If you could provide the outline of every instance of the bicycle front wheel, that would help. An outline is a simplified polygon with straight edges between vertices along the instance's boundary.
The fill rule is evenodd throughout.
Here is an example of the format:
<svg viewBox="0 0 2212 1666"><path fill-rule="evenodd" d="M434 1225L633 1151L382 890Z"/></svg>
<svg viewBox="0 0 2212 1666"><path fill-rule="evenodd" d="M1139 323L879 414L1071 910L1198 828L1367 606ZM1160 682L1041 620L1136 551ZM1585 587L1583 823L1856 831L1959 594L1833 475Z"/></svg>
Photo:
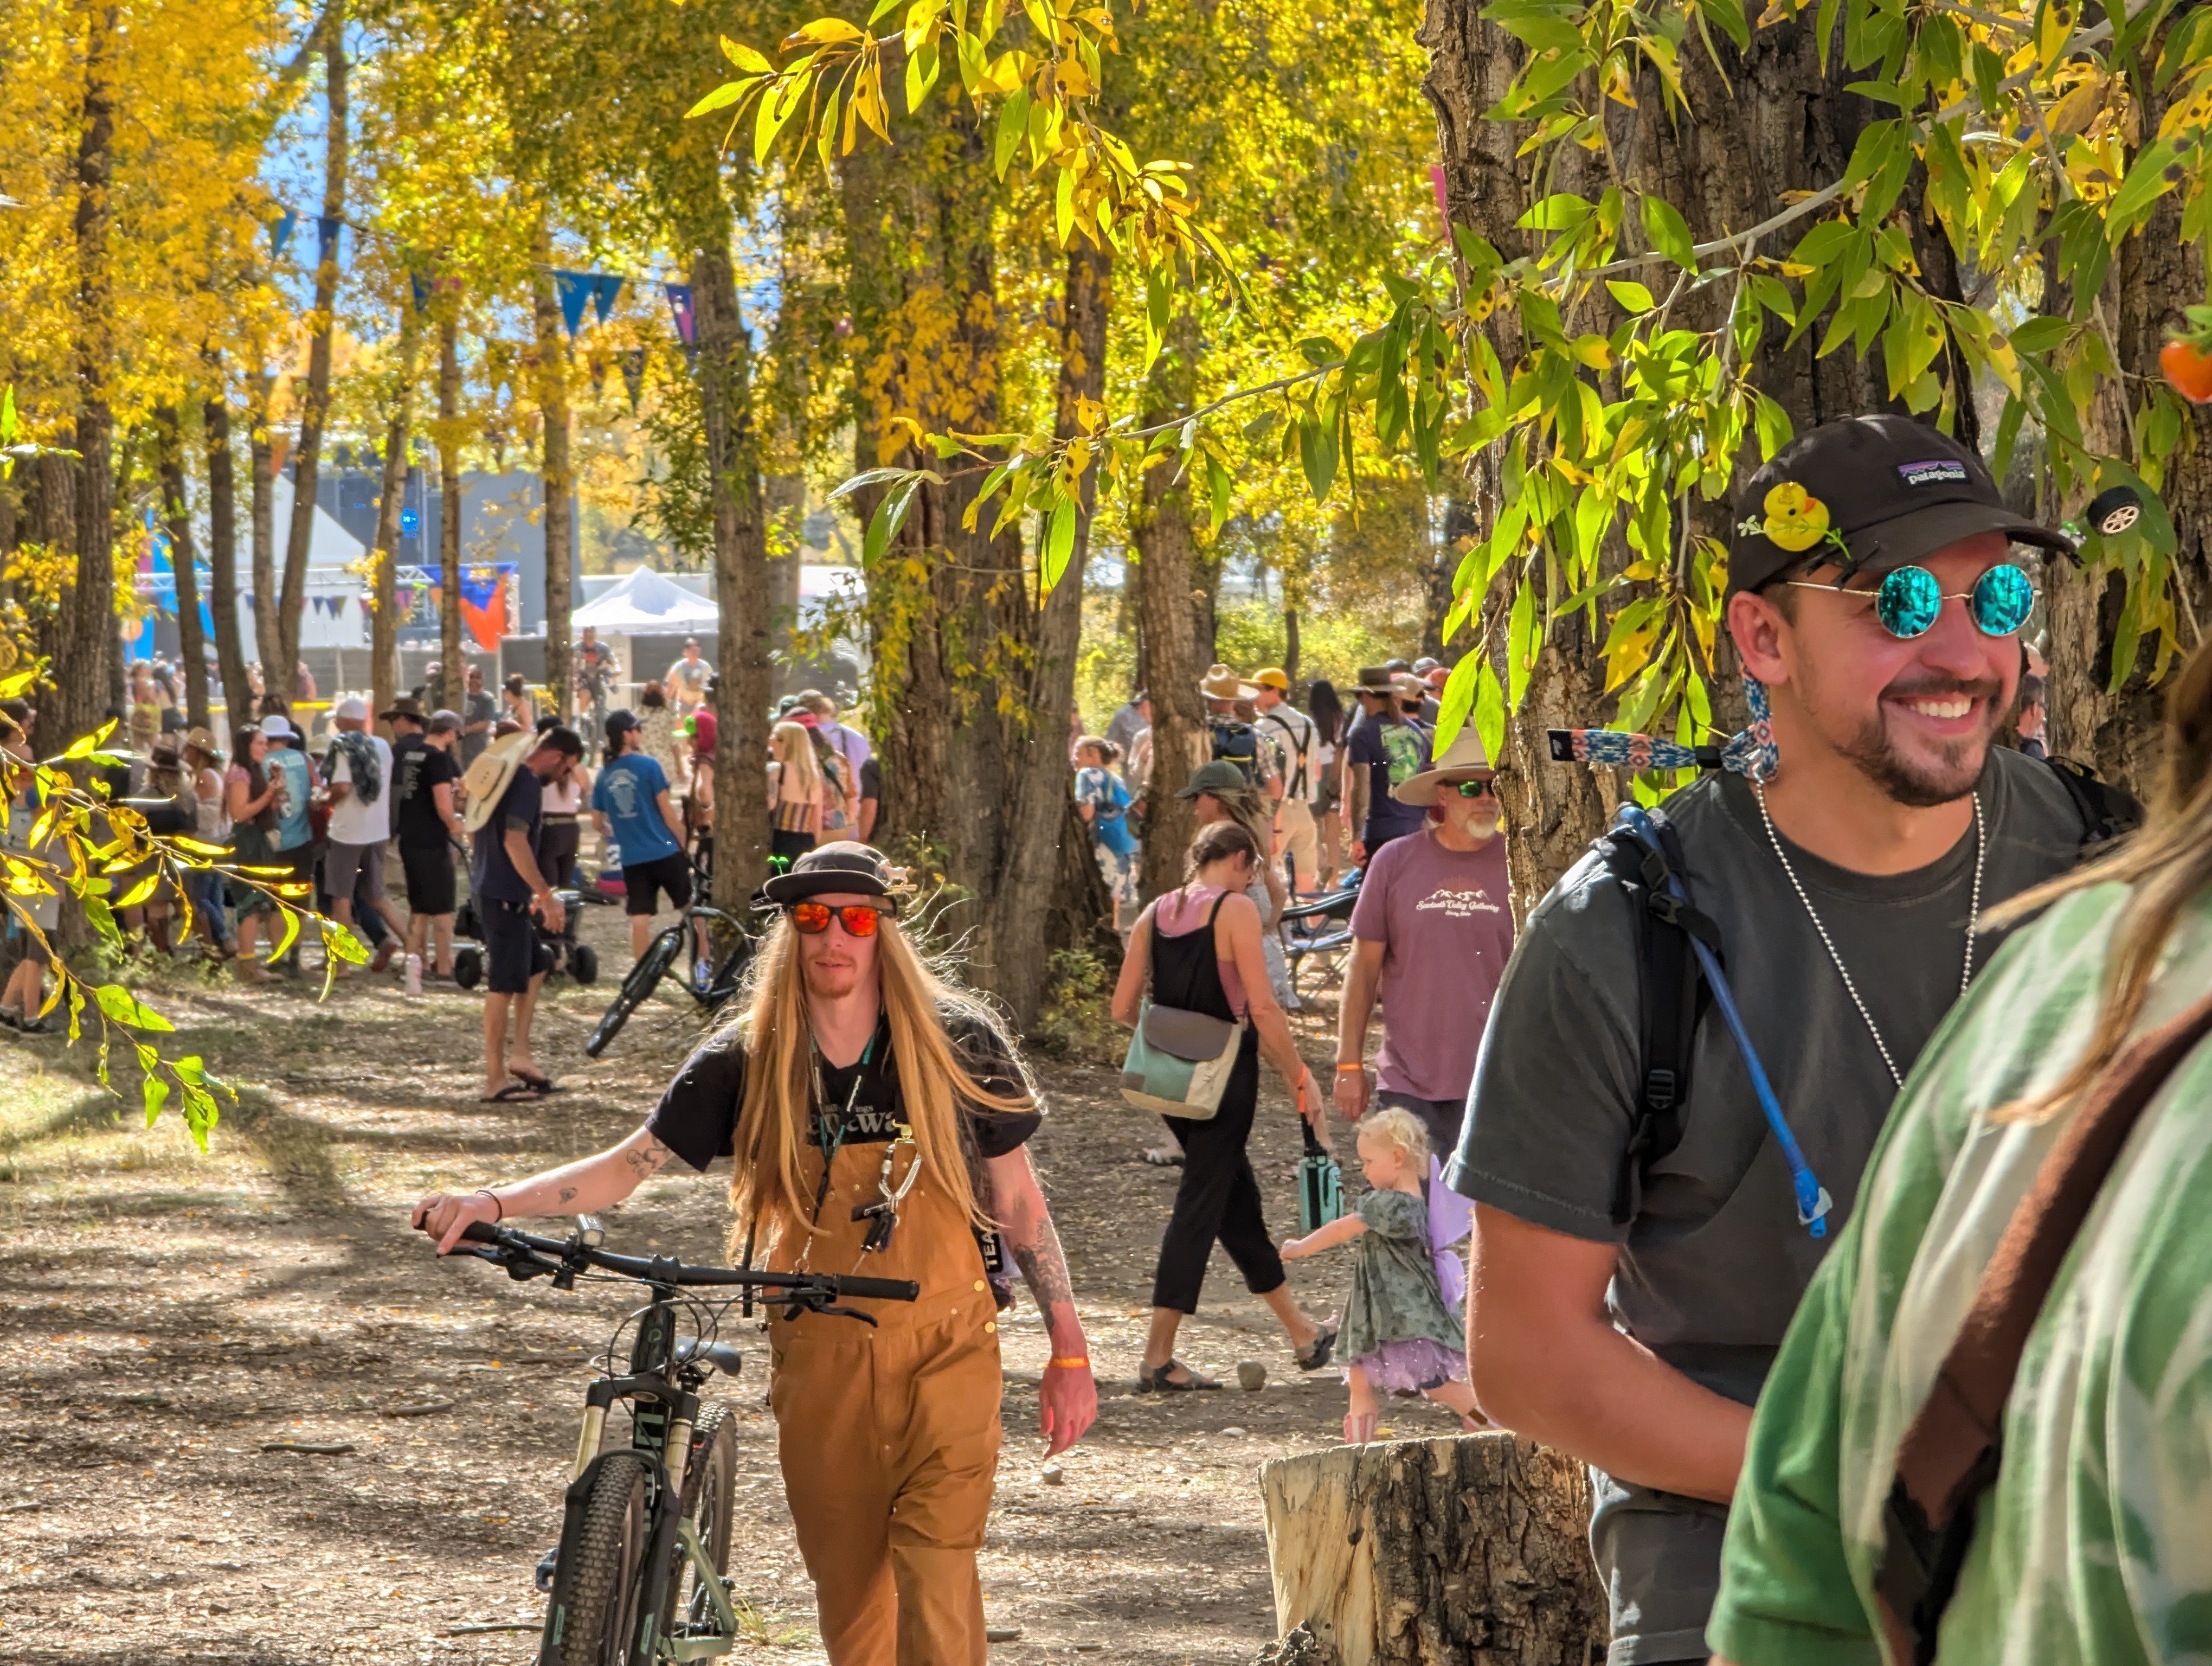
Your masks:
<svg viewBox="0 0 2212 1666"><path fill-rule="evenodd" d="M597 1058L616 1037L627 1022L650 995L675 961L681 950L681 927L665 931L654 939L625 978L607 1012L585 1045L587 1056Z"/></svg>
<svg viewBox="0 0 2212 1666"><path fill-rule="evenodd" d="M618 1451L605 1457L598 1471L575 1538L561 1545L554 1588L566 1596L549 1618L539 1666L648 1666L633 1657L650 1524L647 1504L647 1462L641 1455Z"/></svg>

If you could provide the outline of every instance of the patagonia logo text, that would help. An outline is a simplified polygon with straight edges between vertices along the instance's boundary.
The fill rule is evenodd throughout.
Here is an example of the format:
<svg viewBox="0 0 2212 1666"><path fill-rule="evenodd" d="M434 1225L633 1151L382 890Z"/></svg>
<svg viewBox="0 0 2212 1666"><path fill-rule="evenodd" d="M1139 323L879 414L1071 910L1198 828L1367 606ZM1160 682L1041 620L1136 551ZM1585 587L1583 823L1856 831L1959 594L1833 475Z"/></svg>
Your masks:
<svg viewBox="0 0 2212 1666"><path fill-rule="evenodd" d="M1969 480L1969 472L1965 463L1956 459L1938 459L1929 460L1897 465L1897 471L1905 484L1915 487L1945 483L1963 483Z"/></svg>

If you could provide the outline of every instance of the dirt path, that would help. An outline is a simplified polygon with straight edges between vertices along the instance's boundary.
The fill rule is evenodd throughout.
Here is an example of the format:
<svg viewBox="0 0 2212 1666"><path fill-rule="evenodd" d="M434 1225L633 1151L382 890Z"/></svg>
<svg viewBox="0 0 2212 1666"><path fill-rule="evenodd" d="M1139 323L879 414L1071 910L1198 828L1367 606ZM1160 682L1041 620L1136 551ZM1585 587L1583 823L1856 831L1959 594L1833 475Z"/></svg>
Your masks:
<svg viewBox="0 0 2212 1666"><path fill-rule="evenodd" d="M46 1663L526 1662L541 1607L530 1570L554 1538L588 1354L629 1304L608 1291L512 1285L479 1262L436 1263L405 1224L406 1204L424 1190L513 1177L605 1145L635 1126L697 1031L673 1003L651 1007L596 1066L580 1050L609 992L559 986L542 1019L540 1055L570 1090L537 1105L477 1104L478 1001L452 991L408 1000L386 978L318 1004L297 988L248 993L176 975L149 996L181 1026L173 1051L198 1051L245 1096L202 1157L173 1117L155 1128L88 1081L89 1051L13 1040L0 1058L0 1661ZM993 1649L1006 1663L1100 1652L1137 1663L1247 1659L1273 1629L1255 1469L1266 1458L1333 1441L1344 1407L1335 1372L1300 1379L1270 1318L1218 1255L1182 1354L1231 1380L1240 1359L1267 1365L1267 1388L1158 1401L1130 1394L1154 1250L1176 1175L1133 1160L1159 1127L1121 1104L1105 1070L1042 1063L1054 1115L1034 1147L1063 1233L1101 1377L1101 1420L1053 1487L1042 1482L1035 1393L1046 1339L1025 1299L1006 1327L1008 1438L983 1570L989 1625L1020 1634ZM757 1339L741 1335L748 1368L726 1395L740 1410L736 1573L752 1605L750 1657L818 1660L810 1592L781 1501ZM727 1210L717 1177L661 1177L610 1218L610 1244L720 1260ZM1294 1227L1295 1123L1279 1094L1263 1104L1255 1155L1277 1230ZM1337 1257L1293 1272L1310 1307L1333 1311L1346 1268ZM1409 1436L1450 1427L1436 1408L1400 1402L1393 1426ZM351 1446L337 1455L264 1451L275 1441Z"/></svg>

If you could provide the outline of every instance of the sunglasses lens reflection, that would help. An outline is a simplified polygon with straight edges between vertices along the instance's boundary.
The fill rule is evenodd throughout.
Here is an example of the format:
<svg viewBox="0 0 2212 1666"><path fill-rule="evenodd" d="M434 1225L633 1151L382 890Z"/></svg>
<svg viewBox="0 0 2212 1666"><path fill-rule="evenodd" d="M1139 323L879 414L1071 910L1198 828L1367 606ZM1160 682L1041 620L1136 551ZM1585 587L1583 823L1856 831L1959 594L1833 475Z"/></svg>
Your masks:
<svg viewBox="0 0 2212 1666"><path fill-rule="evenodd" d="M2025 625L2034 604L2035 593L2032 581L2021 568L2008 563L1990 568L1976 584L1971 600L1971 612L1978 629L1986 635L1999 636L2014 634Z"/></svg>

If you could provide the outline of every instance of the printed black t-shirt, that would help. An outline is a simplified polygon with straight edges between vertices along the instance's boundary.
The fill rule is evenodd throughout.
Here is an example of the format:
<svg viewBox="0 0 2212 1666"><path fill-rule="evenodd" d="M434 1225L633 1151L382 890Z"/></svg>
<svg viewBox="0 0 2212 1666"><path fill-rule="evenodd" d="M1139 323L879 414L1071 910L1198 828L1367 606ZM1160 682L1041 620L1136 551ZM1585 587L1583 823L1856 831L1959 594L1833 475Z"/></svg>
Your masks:
<svg viewBox="0 0 2212 1666"><path fill-rule="evenodd" d="M693 1169L703 1171L717 1158L731 1155L738 1108L744 1094L746 1056L736 1025L726 1025L694 1051L665 1092L647 1122L648 1130ZM957 1057L981 1087L999 1097L1030 1099L1038 1108L1025 1112L998 1113L963 1106L975 1151L984 1159L1007 1154L1024 1145L1042 1122L1042 1109L1006 1038L989 1021L961 1008L942 1015ZM874 1045L865 1059L842 1068L823 1067L823 1093L835 1142L840 1146L889 1141L903 1111L887 1028L879 1025Z"/></svg>
<svg viewBox="0 0 2212 1666"><path fill-rule="evenodd" d="M406 736L394 746L394 776L398 812L395 831L403 848L441 849L450 841L450 831L438 813L434 790L437 785L458 782L461 771L444 750L432 746L422 734Z"/></svg>

